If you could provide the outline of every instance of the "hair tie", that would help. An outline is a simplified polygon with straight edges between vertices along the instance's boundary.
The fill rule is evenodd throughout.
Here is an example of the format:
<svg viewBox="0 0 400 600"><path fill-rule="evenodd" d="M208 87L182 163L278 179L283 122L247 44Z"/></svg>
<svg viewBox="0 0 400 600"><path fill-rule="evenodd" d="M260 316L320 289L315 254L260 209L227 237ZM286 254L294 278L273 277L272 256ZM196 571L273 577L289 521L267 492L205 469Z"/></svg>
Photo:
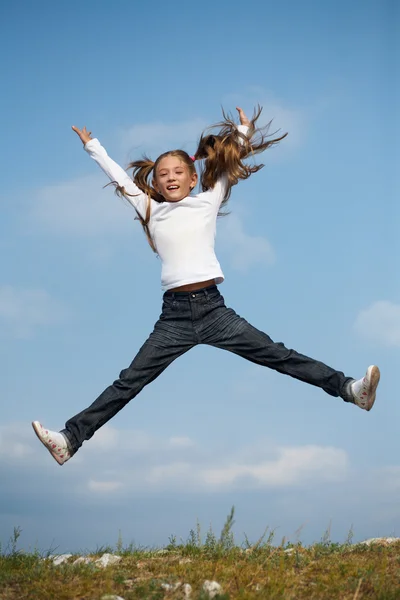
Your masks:
<svg viewBox="0 0 400 600"><path fill-rule="evenodd" d="M194 163L196 161L196 157L193 155L194 156L190 156L190 158Z"/></svg>

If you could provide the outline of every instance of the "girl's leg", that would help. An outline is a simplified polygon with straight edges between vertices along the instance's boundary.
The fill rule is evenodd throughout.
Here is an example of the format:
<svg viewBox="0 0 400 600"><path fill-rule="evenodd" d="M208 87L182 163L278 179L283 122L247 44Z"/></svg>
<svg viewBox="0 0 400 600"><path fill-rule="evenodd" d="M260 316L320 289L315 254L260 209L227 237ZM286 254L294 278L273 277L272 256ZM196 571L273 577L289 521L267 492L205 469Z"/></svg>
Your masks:
<svg viewBox="0 0 400 600"><path fill-rule="evenodd" d="M302 381L321 388L330 395L342 397L346 401L353 402L350 386L353 379L323 363L285 347L283 343L276 343L266 334L260 331L251 325L244 319L237 315L232 309L226 308L223 297L219 296L216 300L216 304L212 312L213 326L208 328L206 338L203 342L221 349L230 351L254 363L268 367Z"/></svg>
<svg viewBox="0 0 400 600"><path fill-rule="evenodd" d="M89 440L97 430L114 416L148 384L155 380L174 360L191 348L195 344L184 346L154 346L149 338L142 347L128 368L121 372L119 378L100 395L90 406L67 421L63 433L68 440L73 454L77 451L84 441Z"/></svg>
<svg viewBox="0 0 400 600"><path fill-rule="evenodd" d="M85 440L89 440L97 430L114 416L148 384L155 380L173 361L193 347L197 343L190 336L181 334L177 329L172 327L160 320L156 324L153 332L141 348L129 367L121 372L119 378L100 395L90 406L67 421L63 433L70 445L72 453L76 452Z"/></svg>
<svg viewBox="0 0 400 600"><path fill-rule="evenodd" d="M34 430L38 437L59 464L64 464L80 447L85 440L89 440L95 432L118 412L148 384L158 377L174 360L186 352L198 343L192 327L190 311L179 310L173 298L164 296L162 313L153 331L138 353L129 367L121 372L119 378L100 395L90 406L67 421L65 428L61 433L45 429L37 420L32 423Z"/></svg>

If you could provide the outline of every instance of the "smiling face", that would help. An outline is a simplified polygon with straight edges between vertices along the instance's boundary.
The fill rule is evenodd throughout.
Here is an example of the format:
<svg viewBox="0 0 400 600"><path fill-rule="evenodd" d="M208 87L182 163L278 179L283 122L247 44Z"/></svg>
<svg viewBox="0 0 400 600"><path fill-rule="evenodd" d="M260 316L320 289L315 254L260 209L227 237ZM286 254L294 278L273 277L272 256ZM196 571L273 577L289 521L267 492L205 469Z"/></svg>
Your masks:
<svg viewBox="0 0 400 600"><path fill-rule="evenodd" d="M166 201L173 202L177 202L188 196L197 183L197 175L193 163L189 157L186 161L184 156L179 156L172 154L168 154L156 162L153 182L153 186L156 191L163 196ZM192 163L188 164L187 160Z"/></svg>

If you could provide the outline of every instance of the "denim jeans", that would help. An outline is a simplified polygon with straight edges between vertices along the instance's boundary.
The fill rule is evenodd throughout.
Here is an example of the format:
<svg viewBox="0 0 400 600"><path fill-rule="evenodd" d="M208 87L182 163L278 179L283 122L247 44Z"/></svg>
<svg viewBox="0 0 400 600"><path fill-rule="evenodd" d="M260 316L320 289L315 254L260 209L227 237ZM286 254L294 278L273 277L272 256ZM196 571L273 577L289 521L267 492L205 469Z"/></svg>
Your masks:
<svg viewBox="0 0 400 600"><path fill-rule="evenodd" d="M225 305L224 299L215 285L193 292L166 292L163 297L162 313L151 334L138 353L129 367L121 372L119 378L110 386L87 408L69 420L62 432L66 437L73 453L77 451L84 441L90 439L96 431L116 414L148 384L154 380L177 358L198 344L205 344L230 351L254 363L268 367L302 381L321 388L332 396L340 396L346 401L352 401L349 391L349 384L352 379L320 362L287 348L281 343L274 343L269 336L255 328Z"/></svg>

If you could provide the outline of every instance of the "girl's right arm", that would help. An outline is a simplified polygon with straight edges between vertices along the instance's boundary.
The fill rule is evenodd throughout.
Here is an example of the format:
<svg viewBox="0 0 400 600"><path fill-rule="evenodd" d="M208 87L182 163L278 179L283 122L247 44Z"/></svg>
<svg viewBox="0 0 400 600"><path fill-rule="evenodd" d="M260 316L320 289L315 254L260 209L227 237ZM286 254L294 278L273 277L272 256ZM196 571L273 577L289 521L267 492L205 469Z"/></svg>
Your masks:
<svg viewBox="0 0 400 600"><path fill-rule="evenodd" d="M224 175L217 180L212 188L217 199L217 206L219 207L224 200L229 185L227 176ZM251 125L250 121L241 107L235 107L238 112L240 123L237 127L238 132L246 136L247 136L249 130ZM239 138L239 143L243 144L242 138Z"/></svg>
<svg viewBox="0 0 400 600"><path fill-rule="evenodd" d="M105 149L100 143L97 138L91 138L91 132L87 131L86 126L81 130L74 126L71 127L77 134L84 145L85 150L95 161L111 181L116 183L120 188L124 188L126 193L125 197L139 213L144 218L146 214L147 202L147 197L133 181L123 168L109 157Z"/></svg>

